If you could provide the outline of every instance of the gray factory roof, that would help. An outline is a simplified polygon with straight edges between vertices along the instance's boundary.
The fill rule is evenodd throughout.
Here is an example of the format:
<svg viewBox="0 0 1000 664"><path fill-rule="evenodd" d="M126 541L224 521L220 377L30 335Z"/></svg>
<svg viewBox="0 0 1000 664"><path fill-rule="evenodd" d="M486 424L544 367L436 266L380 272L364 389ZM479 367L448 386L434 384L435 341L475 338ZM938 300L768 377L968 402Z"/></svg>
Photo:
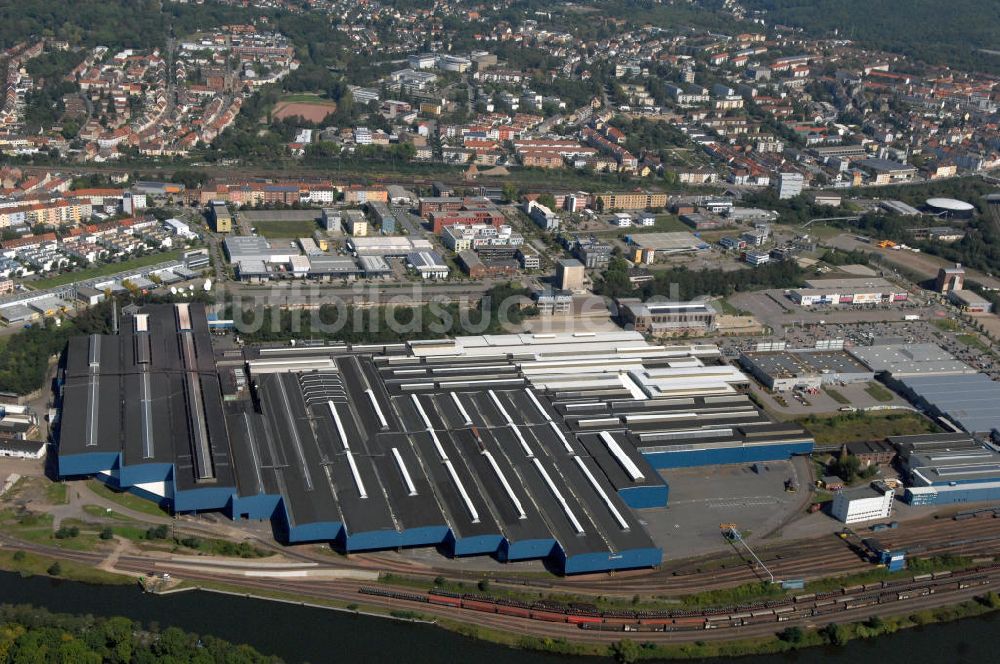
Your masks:
<svg viewBox="0 0 1000 664"><path fill-rule="evenodd" d="M889 291L900 291L904 289L882 278L876 277L850 277L848 278L830 278L808 279L804 282L809 288L820 289L832 289L845 292L876 291L882 292Z"/></svg>
<svg viewBox="0 0 1000 664"><path fill-rule="evenodd" d="M709 247L706 243L691 233L683 231L670 232L638 233L631 235L632 242L640 248L669 253L700 250Z"/></svg>
<svg viewBox="0 0 1000 664"><path fill-rule="evenodd" d="M310 274L318 275L331 274L354 274L361 271L353 257L322 254L319 255L314 255L310 257Z"/></svg>
<svg viewBox="0 0 1000 664"><path fill-rule="evenodd" d="M555 402L556 409L563 414L569 427L580 434L610 429L627 430L634 445L644 454L687 446L724 448L765 441L774 442L805 440L808 436L798 425L774 422L744 394L630 401L626 398L610 401L589 400L582 403L576 401L587 394L568 394Z"/></svg>
<svg viewBox="0 0 1000 664"><path fill-rule="evenodd" d="M460 538L501 533L511 542L555 538L569 554L652 546L646 534L615 491L626 482L607 479L620 461L612 463L607 453L593 454L558 423L558 415L544 396L527 392L523 384L488 383L492 372L508 380L516 368L500 372L487 360L430 363L423 371L468 385L425 392L407 390L407 373L416 370L411 363L402 368L374 362L373 357L325 348L306 348L298 356L332 356L334 369L259 375L262 413L258 415L243 407L229 413L241 495L280 490L294 525L318 521L343 521L349 534L382 530L396 531L445 524ZM631 447L630 460L643 465L648 483L660 481ZM294 368L294 354L285 359Z"/></svg>
<svg viewBox="0 0 1000 664"><path fill-rule="evenodd" d="M972 374L976 371L968 365L955 359L951 354L935 344L929 343L920 343L916 344L893 344L853 347L848 350L855 358L876 372L888 372L895 377L950 374Z"/></svg>
<svg viewBox="0 0 1000 664"><path fill-rule="evenodd" d="M296 255L300 253L297 249L293 249L274 247L264 237L254 236L227 236L224 241L226 252L232 262L241 260L252 259L268 261L273 257L277 257L281 260L286 260L288 255Z"/></svg>
<svg viewBox="0 0 1000 664"><path fill-rule="evenodd" d="M975 373L962 375L942 375L906 376L899 379L905 389L937 410L968 432L989 432L1000 427L1000 382L992 381L986 374Z"/></svg>
<svg viewBox="0 0 1000 664"><path fill-rule="evenodd" d="M773 377L788 377L821 374L871 374L871 370L843 351L814 351L800 352L781 351L777 352L753 352L743 354L763 372Z"/></svg>
<svg viewBox="0 0 1000 664"><path fill-rule="evenodd" d="M967 434L947 433L894 437L889 440L899 449L902 461L917 485L945 485L953 483L986 482L1000 481L1000 453L976 441Z"/></svg>
<svg viewBox="0 0 1000 664"><path fill-rule="evenodd" d="M222 397L203 305L146 305L136 316L123 318L121 334L71 337L67 352L63 410L60 431L60 456L98 452L122 454L123 465L174 464L177 489L190 489L210 483L221 487L235 484L230 460L228 435L223 419Z"/></svg>

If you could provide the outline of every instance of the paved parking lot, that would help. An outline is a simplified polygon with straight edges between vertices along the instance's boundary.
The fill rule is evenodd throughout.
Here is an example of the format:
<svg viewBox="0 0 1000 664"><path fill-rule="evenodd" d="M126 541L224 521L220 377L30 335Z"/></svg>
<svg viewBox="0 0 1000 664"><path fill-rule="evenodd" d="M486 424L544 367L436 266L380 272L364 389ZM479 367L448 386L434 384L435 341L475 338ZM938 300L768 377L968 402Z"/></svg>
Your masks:
<svg viewBox="0 0 1000 664"><path fill-rule="evenodd" d="M856 307L800 307L787 298L782 289L771 289L763 291L739 293L729 298L729 302L738 309L750 312L756 316L766 325L772 328L776 335L788 334L788 328L820 324L826 326L864 323L895 322L903 322L904 316L916 314L926 318L933 315L933 310L915 302L904 305L893 305Z"/></svg>
<svg viewBox="0 0 1000 664"><path fill-rule="evenodd" d="M804 404L790 392L780 394L785 403L780 403L768 392L758 384L752 382L751 389L755 395L766 407L770 411L780 417L801 417L805 415L835 413L845 406L824 390L814 394L801 394ZM858 384L832 385L828 387L850 400L849 406L860 409L881 408L913 408L906 400L879 383L880 388L893 395L891 401L880 401L867 392L868 383L856 383Z"/></svg>
<svg viewBox="0 0 1000 664"><path fill-rule="evenodd" d="M636 512L655 542L664 549L665 559L677 559L726 549L729 545L720 534L720 523L735 523L741 532L750 532L750 541L780 527L784 521L803 510L809 493L801 487L810 483L806 459L796 457L793 461L762 462L759 473L754 472L750 465L711 466L661 471L670 486L669 508L641 510ZM801 488L798 492L785 492L784 482L793 477Z"/></svg>

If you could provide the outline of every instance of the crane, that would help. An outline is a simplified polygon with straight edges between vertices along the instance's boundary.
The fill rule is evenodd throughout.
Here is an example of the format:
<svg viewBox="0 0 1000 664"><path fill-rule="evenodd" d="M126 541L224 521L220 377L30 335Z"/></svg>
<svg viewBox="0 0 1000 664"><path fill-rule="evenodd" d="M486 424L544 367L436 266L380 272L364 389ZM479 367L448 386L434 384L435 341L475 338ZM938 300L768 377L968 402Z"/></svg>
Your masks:
<svg viewBox="0 0 1000 664"><path fill-rule="evenodd" d="M737 528L735 523L722 523L720 528L725 536L742 544L760 567L767 573L772 584L776 582L774 575L770 570L759 558L742 537Z"/></svg>

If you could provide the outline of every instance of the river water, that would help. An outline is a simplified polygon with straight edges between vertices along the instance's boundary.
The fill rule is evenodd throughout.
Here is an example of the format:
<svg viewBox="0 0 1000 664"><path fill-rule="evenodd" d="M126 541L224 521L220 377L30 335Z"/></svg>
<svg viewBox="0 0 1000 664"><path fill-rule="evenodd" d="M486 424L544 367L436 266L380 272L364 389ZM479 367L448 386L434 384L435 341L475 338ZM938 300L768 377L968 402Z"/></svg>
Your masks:
<svg viewBox="0 0 1000 664"><path fill-rule="evenodd" d="M434 627L273 602L195 591L166 596L145 595L135 586L94 586L39 577L23 578L16 574L0 572L0 602L14 604L28 603L57 612L106 616L123 615L147 625L157 623L161 628L175 626L193 633L210 634L235 643L248 643L264 653L278 655L289 663L308 662L315 664L346 660L354 664L408 663L421 664L484 662L495 664L603 664L610 660L573 658L518 651L470 639ZM1000 634L1000 612L983 617L914 629L870 641L855 641L840 649L810 649L784 655L740 658L740 664L855 664L861 661L913 661L922 664L978 664L997 660L997 638Z"/></svg>

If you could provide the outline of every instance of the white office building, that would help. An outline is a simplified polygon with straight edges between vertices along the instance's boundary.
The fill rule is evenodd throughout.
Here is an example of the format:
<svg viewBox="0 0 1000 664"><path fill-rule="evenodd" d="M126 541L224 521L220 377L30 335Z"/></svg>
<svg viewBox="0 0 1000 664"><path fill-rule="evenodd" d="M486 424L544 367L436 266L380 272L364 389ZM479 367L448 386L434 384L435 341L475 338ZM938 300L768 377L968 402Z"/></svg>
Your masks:
<svg viewBox="0 0 1000 664"><path fill-rule="evenodd" d="M839 491L835 494L832 507L832 513L835 518L847 524L883 519L891 517L894 500L894 492L887 488L877 488L873 485L860 490L847 489Z"/></svg>

